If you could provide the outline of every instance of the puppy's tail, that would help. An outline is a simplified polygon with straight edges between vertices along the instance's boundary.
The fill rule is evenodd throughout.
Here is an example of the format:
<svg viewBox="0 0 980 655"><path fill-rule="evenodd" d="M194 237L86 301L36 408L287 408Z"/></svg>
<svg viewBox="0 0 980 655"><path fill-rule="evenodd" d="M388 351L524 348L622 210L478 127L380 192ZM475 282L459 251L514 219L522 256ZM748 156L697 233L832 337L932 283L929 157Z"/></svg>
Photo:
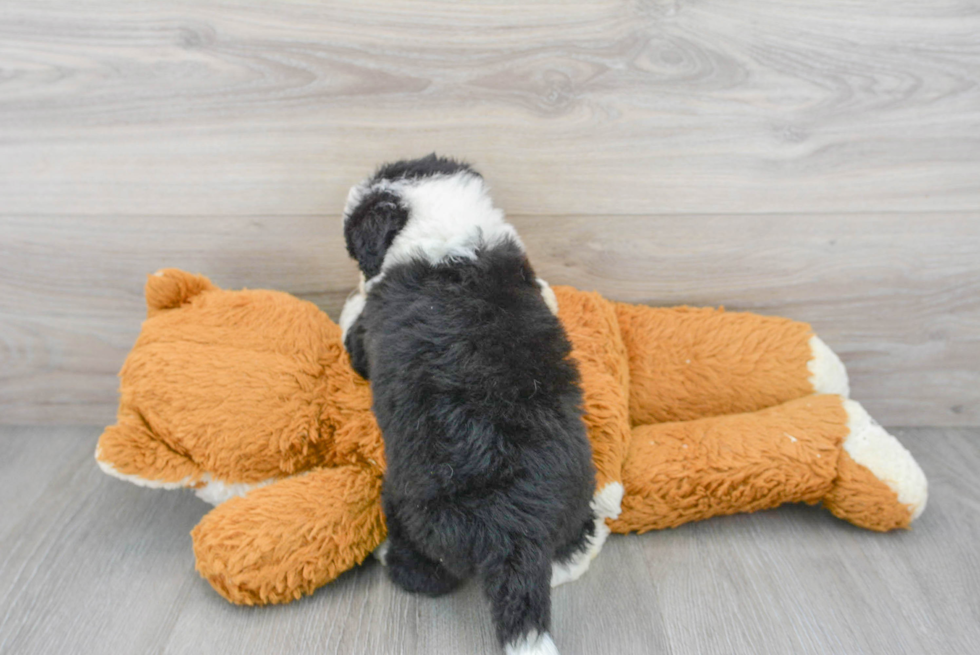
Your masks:
<svg viewBox="0 0 980 655"><path fill-rule="evenodd" d="M498 639L503 646L507 655L558 655L557 649L548 631L550 620L550 591L551 563L548 554L537 544L528 540L517 544L508 555L488 564L484 570L483 580L486 594L490 601Z"/></svg>
<svg viewBox="0 0 980 655"><path fill-rule="evenodd" d="M506 655L559 655L558 651L553 641L548 633L537 633L533 631L524 636L514 643L509 643L505 645L505 651Z"/></svg>

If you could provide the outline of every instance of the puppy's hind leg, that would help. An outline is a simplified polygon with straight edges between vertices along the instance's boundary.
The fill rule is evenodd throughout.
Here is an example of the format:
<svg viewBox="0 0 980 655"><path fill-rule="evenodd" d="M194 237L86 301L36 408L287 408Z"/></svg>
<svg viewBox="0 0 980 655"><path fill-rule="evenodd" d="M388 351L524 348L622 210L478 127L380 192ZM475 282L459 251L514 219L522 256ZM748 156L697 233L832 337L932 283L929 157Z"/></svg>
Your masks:
<svg viewBox="0 0 980 655"><path fill-rule="evenodd" d="M556 551L550 584L554 587L576 580L588 570L592 560L596 557L609 533L609 528L601 517L597 518L594 512L590 512L587 518L574 538Z"/></svg>
<svg viewBox="0 0 980 655"><path fill-rule="evenodd" d="M461 581L446 570L440 563L429 558L420 552L405 537L400 525L393 515L388 515L387 522L389 531L386 550L383 555L383 562L387 567L388 575L393 582L408 592L434 597L446 594L458 587Z"/></svg>
<svg viewBox="0 0 980 655"><path fill-rule="evenodd" d="M550 589L551 565L549 557L538 544L525 541L517 544L507 556L487 563L483 571L483 581L485 592L491 604L494 622L498 639L505 649L506 655L559 655L548 631L550 620Z"/></svg>

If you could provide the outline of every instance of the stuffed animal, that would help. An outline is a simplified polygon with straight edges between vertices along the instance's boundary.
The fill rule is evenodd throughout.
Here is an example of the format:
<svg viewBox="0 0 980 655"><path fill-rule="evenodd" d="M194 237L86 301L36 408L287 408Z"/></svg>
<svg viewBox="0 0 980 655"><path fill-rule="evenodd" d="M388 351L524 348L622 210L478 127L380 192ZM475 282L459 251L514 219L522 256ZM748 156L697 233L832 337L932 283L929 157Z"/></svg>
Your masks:
<svg viewBox="0 0 980 655"><path fill-rule="evenodd" d="M372 414L370 386L351 369L338 326L314 305L274 290L221 291L204 277L169 268L149 277L146 287L148 318L122 369L117 423L103 432L95 454L106 473L143 486L166 489L189 488L216 506L192 531L198 571L229 601L245 604L283 603L308 594L366 558L386 537L379 496L385 467L382 437ZM850 399L844 365L806 324L781 318L700 308L656 308L618 303L568 287L554 287L559 311L582 375L585 416L597 471L596 508L599 547L610 531L624 533L666 528L713 516L771 508L787 502L821 503L837 516L863 528L881 531L908 527L926 507L927 479L909 452Z"/></svg>

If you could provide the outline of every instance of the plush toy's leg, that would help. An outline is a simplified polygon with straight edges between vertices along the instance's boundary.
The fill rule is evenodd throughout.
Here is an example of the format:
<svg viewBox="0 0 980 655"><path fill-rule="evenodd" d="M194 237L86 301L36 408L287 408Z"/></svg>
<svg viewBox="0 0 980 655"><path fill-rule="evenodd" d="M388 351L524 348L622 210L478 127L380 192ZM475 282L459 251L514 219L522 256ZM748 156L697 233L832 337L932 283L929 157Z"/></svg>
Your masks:
<svg viewBox="0 0 980 655"><path fill-rule="evenodd" d="M630 386L630 418L633 425L686 420L759 410L815 393L831 393L847 396L849 392L846 372L838 357L813 333L810 325L783 318L705 308L658 308L617 303L616 311L629 360Z"/></svg>
<svg viewBox="0 0 980 655"><path fill-rule="evenodd" d="M624 469L625 494L621 517L611 525L614 532L628 532L667 528L714 516L772 508L787 502L824 502L835 515L862 527L879 530L908 526L925 504L925 479L914 460L897 441L869 419L858 404L834 395L813 395L758 412L635 427L631 447Z"/></svg>
<svg viewBox="0 0 980 655"><path fill-rule="evenodd" d="M384 538L385 527L380 502L381 477L377 471L354 465L316 470L251 491L246 497L231 499L210 512L192 531L198 572L223 596L231 602L250 605L287 602L308 594L365 559Z"/></svg>

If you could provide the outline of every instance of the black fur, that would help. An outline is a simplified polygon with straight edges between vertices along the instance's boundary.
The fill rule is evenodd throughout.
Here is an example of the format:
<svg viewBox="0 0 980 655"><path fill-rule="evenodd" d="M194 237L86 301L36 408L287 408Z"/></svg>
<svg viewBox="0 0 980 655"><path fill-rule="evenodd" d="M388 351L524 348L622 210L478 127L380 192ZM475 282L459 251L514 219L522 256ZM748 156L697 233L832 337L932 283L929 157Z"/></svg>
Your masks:
<svg viewBox="0 0 980 655"><path fill-rule="evenodd" d="M355 369L371 381L375 413L384 436L387 468L382 497L389 531L388 571L392 580L407 590L435 596L452 590L463 579L478 573L492 606L497 635L502 643L512 643L531 632L549 630L551 560L564 560L583 549L594 528L590 502L594 487L594 471L581 411L579 377L564 330L544 302L534 274L521 248L510 240L479 250L475 259L436 264L419 259L390 267L369 292L365 307L345 338Z"/></svg>
<svg viewBox="0 0 980 655"><path fill-rule="evenodd" d="M408 211L400 204L398 196L388 190L375 190L369 192L345 218L344 232L349 255L356 260L367 278L375 277L380 271L384 255L397 234L404 226L408 218ZM475 176L481 176L467 164L450 158L440 157L433 153L425 157L413 160L404 160L382 165L368 181L368 185L384 180L393 181L402 179L415 180L436 175L450 175L463 171Z"/></svg>
<svg viewBox="0 0 980 655"><path fill-rule="evenodd" d="M398 197L392 191L371 191L351 212L345 219L344 229L347 248L349 255L356 260L367 278L373 277L380 272L385 253L398 233L404 226L408 219L408 212L399 203Z"/></svg>
<svg viewBox="0 0 980 655"><path fill-rule="evenodd" d="M469 164L451 158L439 157L435 152L424 157L411 160L402 160L382 165L375 173L371 180L417 179L436 175L449 175L464 171L476 176L481 176Z"/></svg>

